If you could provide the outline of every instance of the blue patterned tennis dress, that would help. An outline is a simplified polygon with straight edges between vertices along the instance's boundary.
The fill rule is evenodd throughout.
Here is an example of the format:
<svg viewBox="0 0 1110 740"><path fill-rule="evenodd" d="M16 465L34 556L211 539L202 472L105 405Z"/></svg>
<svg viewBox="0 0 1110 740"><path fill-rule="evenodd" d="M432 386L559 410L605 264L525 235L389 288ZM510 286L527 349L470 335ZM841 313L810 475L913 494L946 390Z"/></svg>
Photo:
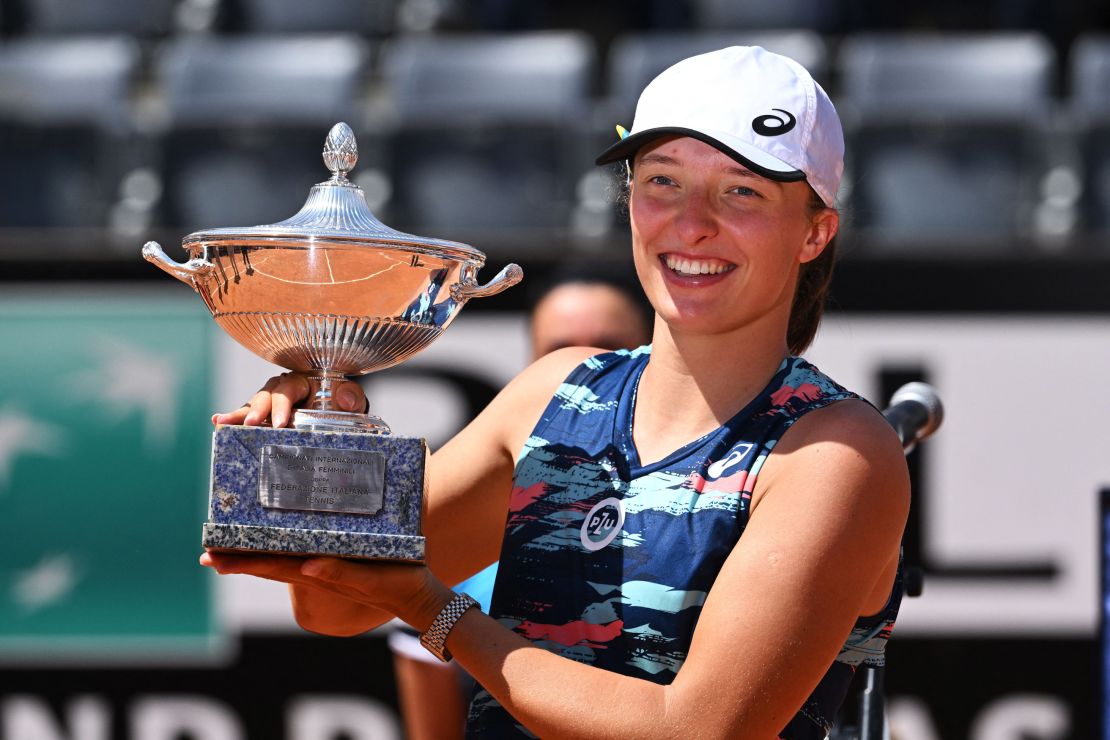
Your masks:
<svg viewBox="0 0 1110 740"><path fill-rule="evenodd" d="M843 399L857 398L800 357L787 357L767 387L723 426L659 461L642 466L632 441L632 417L638 383L651 353L649 347L594 356L577 367L559 387L518 458L491 613L503 625L552 652L605 670L669 685L683 665L702 606L717 575L748 522L751 495L763 463L785 431L804 414ZM817 689L779 736L791 740L825 738L858 664L879 664L900 603L900 578L884 611L857 623ZM534 737L479 686L470 709L466 734L472 738Z"/></svg>

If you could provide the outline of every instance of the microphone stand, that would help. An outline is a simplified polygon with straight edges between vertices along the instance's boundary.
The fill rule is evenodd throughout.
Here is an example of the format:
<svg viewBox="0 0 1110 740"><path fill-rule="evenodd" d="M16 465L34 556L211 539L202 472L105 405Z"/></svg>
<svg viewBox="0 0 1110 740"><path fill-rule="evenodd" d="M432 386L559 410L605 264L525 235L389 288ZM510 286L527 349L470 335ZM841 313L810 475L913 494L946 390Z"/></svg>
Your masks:
<svg viewBox="0 0 1110 740"><path fill-rule="evenodd" d="M883 415L899 435L905 454L909 454L919 442L932 435L940 425L943 418L943 406L937 393L932 387L924 383L910 383L898 389L891 398L889 407L883 411ZM864 666L863 687L859 702L859 740L886 740L887 735L884 688L884 666L869 666ZM923 586L923 573L919 567L911 566L905 568L904 579L905 594L910 597L920 596Z"/></svg>

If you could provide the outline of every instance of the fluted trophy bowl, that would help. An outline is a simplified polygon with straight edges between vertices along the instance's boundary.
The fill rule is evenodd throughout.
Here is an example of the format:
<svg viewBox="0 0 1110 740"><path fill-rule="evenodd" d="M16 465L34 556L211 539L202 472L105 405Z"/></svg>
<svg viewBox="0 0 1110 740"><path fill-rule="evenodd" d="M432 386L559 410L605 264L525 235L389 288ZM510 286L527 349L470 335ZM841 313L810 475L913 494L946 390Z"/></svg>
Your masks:
<svg viewBox="0 0 1110 740"><path fill-rule="evenodd" d="M345 177L358 158L352 131L343 123L334 126L325 145L324 158L334 176L312 188L305 206L294 217L273 225L194 232L182 240L190 259L184 264L171 260L155 241L143 245L143 257L189 285L201 296L217 323L242 346L271 363L307 375L313 389L308 408L297 412L293 425L307 429L355 429L388 433L388 425L373 415L338 412L332 404L332 389L337 381L394 366L426 348L441 335L469 299L492 295L520 281L523 271L511 263L486 285L478 284L477 273L486 261L483 253L466 244L405 234L385 226L371 214L361 190Z"/></svg>

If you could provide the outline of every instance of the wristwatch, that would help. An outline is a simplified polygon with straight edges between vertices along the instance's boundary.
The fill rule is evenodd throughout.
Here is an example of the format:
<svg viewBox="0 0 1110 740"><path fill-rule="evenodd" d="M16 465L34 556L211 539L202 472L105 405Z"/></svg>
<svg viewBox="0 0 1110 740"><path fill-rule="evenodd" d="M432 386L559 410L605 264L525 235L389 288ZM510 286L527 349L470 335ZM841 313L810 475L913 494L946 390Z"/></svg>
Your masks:
<svg viewBox="0 0 1110 740"><path fill-rule="evenodd" d="M450 660L452 656L446 646L446 639L457 622L467 610L473 607L478 607L479 603L466 593L459 593L440 611L426 632L421 635L420 640L421 645L440 660L446 662Z"/></svg>

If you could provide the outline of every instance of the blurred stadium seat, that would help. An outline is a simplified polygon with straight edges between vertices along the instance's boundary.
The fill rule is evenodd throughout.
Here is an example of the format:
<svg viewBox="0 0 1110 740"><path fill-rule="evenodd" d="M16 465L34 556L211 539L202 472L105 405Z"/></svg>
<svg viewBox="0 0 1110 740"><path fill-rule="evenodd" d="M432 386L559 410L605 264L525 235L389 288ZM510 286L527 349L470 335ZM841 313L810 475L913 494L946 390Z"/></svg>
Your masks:
<svg viewBox="0 0 1110 740"><path fill-rule="evenodd" d="M803 28L824 31L834 28L839 21L840 4L820 0L733 0L690 0L697 27L709 30L717 30L722 28L751 29Z"/></svg>
<svg viewBox="0 0 1110 740"><path fill-rule="evenodd" d="M1103 240L1110 234L1110 35L1085 35L1078 39L1073 48L1070 68L1071 110L1079 130L1079 156L1083 171L1082 224L1085 231L1098 233Z"/></svg>
<svg viewBox="0 0 1110 740"><path fill-rule="evenodd" d="M852 104L871 116L918 114L925 110L975 117L994 114L1005 116L1022 115L1030 106L1047 103L1055 64L1053 49L1045 39L1035 34L863 34L846 38L841 47L839 61L842 74L842 91Z"/></svg>
<svg viewBox="0 0 1110 740"><path fill-rule="evenodd" d="M164 97L166 122L161 141L165 179L162 225L182 229L269 223L291 217L303 204L311 185L328 177L320 155L326 135L335 122L356 120L369 48L358 36L307 36L187 37L167 42L158 56L156 77Z"/></svg>
<svg viewBox="0 0 1110 740"><path fill-rule="evenodd" d="M155 225L175 230L274 221L298 209L310 184L326 177L318 154L329 126L342 119L354 126L364 155L354 173L380 217L399 228L521 249L612 240L617 220L609 172L592 168L592 157L614 137L613 124L631 125L637 95L656 74L679 58L733 44L757 44L797 59L832 93L846 123L849 169L841 195L863 247L889 254L969 246L988 251L1075 232L1110 233L1110 36L1087 35L1074 44L1068 66L1068 107L1053 96L1057 65L1052 47L1037 34L821 35L836 26L835 10L810 0L747 3L689 0L701 30L620 33L605 47L605 30L518 33L399 34L401 12L416 12L417 0L324 0L309 4L285 0L0 0L0 164L13 173L0 206L0 228L71 227L146 230ZM184 23L185 8L232 22ZM467 9L457 0L426 0L455 14ZM220 35L184 33L202 27L238 32ZM608 48L604 68L598 65L597 49ZM91 34L107 28L125 35Z"/></svg>
<svg viewBox="0 0 1110 740"><path fill-rule="evenodd" d="M400 37L382 49L382 67L385 86L397 123L388 145L393 194L390 214L403 228L428 233L452 233L489 242L511 243L523 250L531 244L550 246L552 236L565 237L575 203L577 181L590 166L585 140L596 61L593 44L586 35L572 31L531 34Z"/></svg>
<svg viewBox="0 0 1110 740"><path fill-rule="evenodd" d="M1009 250L1017 239L1034 236L1043 181L1052 166L1046 129L1058 106L1050 93L1056 62L1049 43L1035 34L963 35L892 35L870 34L845 38L840 48L841 95L838 101L846 126L853 169L846 178L855 228L876 248L913 249L920 246L943 250L971 245L978 250Z"/></svg>
<svg viewBox="0 0 1110 740"><path fill-rule="evenodd" d="M607 64L607 96L614 113L613 123L622 122L630 128L638 95L652 79L669 66L687 57L735 45L755 45L791 57L808 69L815 78L824 85L828 70L828 55L826 43L821 36L811 31L801 30L768 30L770 31L656 32L625 34L615 39L610 49ZM611 134L611 124L606 134Z"/></svg>
<svg viewBox="0 0 1110 740"><path fill-rule="evenodd" d="M393 0L313 0L309 2L299 2L295 0L235 0L240 23L245 31L255 33L356 33L368 35L383 35L393 29L397 3Z"/></svg>
<svg viewBox="0 0 1110 740"><path fill-rule="evenodd" d="M429 123L428 118L447 115L483 121L503 117L522 123L530 120L540 122L573 117L587 104L596 59L591 39L582 32L560 32L510 34L424 35L398 38L382 50L383 73L403 124L421 125Z"/></svg>
<svg viewBox="0 0 1110 740"><path fill-rule="evenodd" d="M85 36L61 38L25 38L8 40L0 44L0 116L9 121L96 124L108 129L125 129L129 116L129 96L140 59L138 43L124 36L105 37Z"/></svg>
<svg viewBox="0 0 1110 740"><path fill-rule="evenodd" d="M0 167L5 174L0 192L0 228L58 227L81 228L104 227L126 163L124 140L129 121L131 87L141 55L137 43L124 37L17 38L0 44Z"/></svg>
<svg viewBox="0 0 1110 740"><path fill-rule="evenodd" d="M193 36L169 41L159 53L157 75L163 85L170 121L173 126L193 125L215 122L236 125L283 125L349 117L356 111L364 69L369 57L368 44L354 35L246 37Z"/></svg>
<svg viewBox="0 0 1110 740"><path fill-rule="evenodd" d="M126 34L139 37L145 37L165 35L172 30L174 8L177 0L54 0L19 0L19 10L28 34Z"/></svg>

